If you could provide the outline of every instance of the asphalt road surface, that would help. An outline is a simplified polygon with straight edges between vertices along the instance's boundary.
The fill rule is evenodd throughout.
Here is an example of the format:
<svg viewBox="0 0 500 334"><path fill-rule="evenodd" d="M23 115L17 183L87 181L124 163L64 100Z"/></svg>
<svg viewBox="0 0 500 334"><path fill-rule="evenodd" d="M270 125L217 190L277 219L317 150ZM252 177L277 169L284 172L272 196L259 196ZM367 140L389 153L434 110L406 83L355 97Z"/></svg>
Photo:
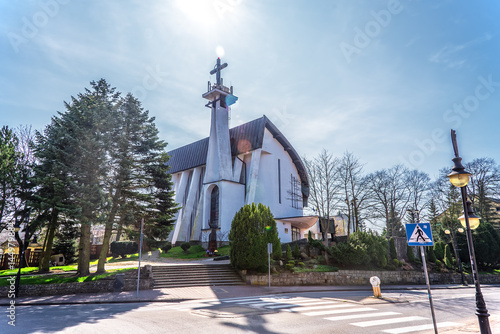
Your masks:
<svg viewBox="0 0 500 334"><path fill-rule="evenodd" d="M384 301L370 298L371 293L366 291L352 291L293 293L262 296L221 299L210 299L182 302L60 305L30 306L17 306L16 311L16 327L9 326L7 316L0 322L0 333L70 333L74 334L107 333L132 334L155 333L181 334L202 333L230 334L239 333L347 333L434 333L427 290L383 291ZM473 289L446 289L432 291L439 333L478 333L478 324L475 312L475 297ZM500 287L489 287L482 290L492 319L500 319Z"/></svg>

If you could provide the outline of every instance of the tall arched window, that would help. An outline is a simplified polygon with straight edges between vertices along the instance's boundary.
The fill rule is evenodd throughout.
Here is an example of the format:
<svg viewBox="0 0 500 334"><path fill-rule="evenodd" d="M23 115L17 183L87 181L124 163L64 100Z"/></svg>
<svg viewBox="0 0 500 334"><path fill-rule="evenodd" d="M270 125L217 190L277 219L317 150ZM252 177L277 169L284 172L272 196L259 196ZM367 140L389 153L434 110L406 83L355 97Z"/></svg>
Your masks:
<svg viewBox="0 0 500 334"><path fill-rule="evenodd" d="M210 198L210 219L209 224L215 227L218 227L219 223L219 190L218 186L215 186L212 190Z"/></svg>

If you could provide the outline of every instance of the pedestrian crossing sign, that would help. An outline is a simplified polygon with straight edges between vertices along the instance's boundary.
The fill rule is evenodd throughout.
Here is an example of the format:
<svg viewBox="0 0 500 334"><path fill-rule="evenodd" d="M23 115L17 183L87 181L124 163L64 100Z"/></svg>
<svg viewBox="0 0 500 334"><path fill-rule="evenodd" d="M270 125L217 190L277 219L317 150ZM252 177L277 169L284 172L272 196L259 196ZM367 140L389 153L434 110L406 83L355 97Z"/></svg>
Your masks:
<svg viewBox="0 0 500 334"><path fill-rule="evenodd" d="M433 246L433 241L430 223L419 223L415 224L406 224L406 230L408 245L411 246Z"/></svg>

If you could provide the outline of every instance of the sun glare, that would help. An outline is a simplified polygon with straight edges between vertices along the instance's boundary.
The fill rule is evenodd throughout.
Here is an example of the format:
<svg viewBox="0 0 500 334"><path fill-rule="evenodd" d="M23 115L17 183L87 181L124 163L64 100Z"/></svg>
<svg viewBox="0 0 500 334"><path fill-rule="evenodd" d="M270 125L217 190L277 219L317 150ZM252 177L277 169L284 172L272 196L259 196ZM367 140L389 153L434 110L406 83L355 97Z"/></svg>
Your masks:
<svg viewBox="0 0 500 334"><path fill-rule="evenodd" d="M215 51L217 56L220 58L224 57L225 53L225 51L223 47L219 45L219 46L216 47Z"/></svg>
<svg viewBox="0 0 500 334"><path fill-rule="evenodd" d="M177 6L187 19L197 24L202 26L213 25L217 19L215 11L213 5L213 1L199 0L177 0L176 3Z"/></svg>

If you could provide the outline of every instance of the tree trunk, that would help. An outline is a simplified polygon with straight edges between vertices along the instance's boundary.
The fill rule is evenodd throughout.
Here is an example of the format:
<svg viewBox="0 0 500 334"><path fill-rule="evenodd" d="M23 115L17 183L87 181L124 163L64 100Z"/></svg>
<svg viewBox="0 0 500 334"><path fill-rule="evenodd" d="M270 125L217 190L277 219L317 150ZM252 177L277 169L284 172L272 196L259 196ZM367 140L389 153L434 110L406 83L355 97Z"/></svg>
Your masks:
<svg viewBox="0 0 500 334"><path fill-rule="evenodd" d="M50 261L52 250L53 245L53 241L57 227L58 210L53 209L51 216L51 219L45 242L44 252L40 262L39 269L40 272L48 272L50 269Z"/></svg>
<svg viewBox="0 0 500 334"><path fill-rule="evenodd" d="M105 264L107 256L109 250L110 240L112 234L112 230L113 222L108 221L105 226L105 230L103 238L103 242L98 262L97 273L104 273L105 271ZM110 215L110 219L112 219L111 217Z"/></svg>
<svg viewBox="0 0 500 334"><path fill-rule="evenodd" d="M121 236L123 228L122 224L119 224L117 230L116 241L120 241Z"/></svg>
<svg viewBox="0 0 500 334"><path fill-rule="evenodd" d="M90 256L90 242L91 230L90 221L86 220L82 222L80 239L79 246L79 254L77 274L81 277L84 276L88 276L90 272L89 268Z"/></svg>
<svg viewBox="0 0 500 334"><path fill-rule="evenodd" d="M50 261L52 250L54 235L55 237L56 226L52 224L50 224L47 235L46 246L40 263L39 270L41 272L49 272L50 268Z"/></svg>

